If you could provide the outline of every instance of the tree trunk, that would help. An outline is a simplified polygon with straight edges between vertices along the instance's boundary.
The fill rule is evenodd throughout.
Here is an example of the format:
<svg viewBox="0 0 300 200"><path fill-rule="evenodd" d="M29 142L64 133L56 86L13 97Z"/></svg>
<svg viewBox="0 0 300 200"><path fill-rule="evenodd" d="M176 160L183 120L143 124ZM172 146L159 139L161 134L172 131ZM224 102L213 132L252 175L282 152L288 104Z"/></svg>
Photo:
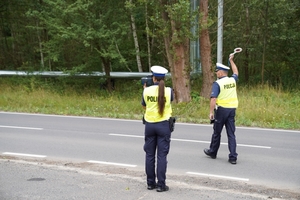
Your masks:
<svg viewBox="0 0 300 200"><path fill-rule="evenodd" d="M120 57L120 58L124 58L121 53L118 46L117 42L115 40L115 43L116 49ZM125 67L129 70L128 71L132 72L132 71L128 66L126 62L124 62Z"/></svg>
<svg viewBox="0 0 300 200"><path fill-rule="evenodd" d="M147 32L146 30L147 42L148 58L148 67L149 69L148 68L149 72L151 68L151 50L150 39L149 34L150 28L149 30L148 15L148 8L147 4L148 5L146 1L145 6L145 14L146 12L145 17L146 28Z"/></svg>
<svg viewBox="0 0 300 200"><path fill-rule="evenodd" d="M39 70L45 70L44 59L43 49L40 33L39 26L38 22L36 22L37 36L39 45L40 59L41 69Z"/></svg>
<svg viewBox="0 0 300 200"><path fill-rule="evenodd" d="M261 76L262 86L264 83L264 76L265 66L265 62L266 46L267 40L268 24L268 10L269 4L268 0L264 1L266 2L265 13L264 12L265 16L264 27L263 44L263 48L262 63Z"/></svg>
<svg viewBox="0 0 300 200"><path fill-rule="evenodd" d="M108 59L102 58L101 57L102 61L103 65L104 65L104 69L106 77L106 83L107 89L110 93L111 92L113 91L113 87L111 78L110 73L111 69L110 71L110 61Z"/></svg>
<svg viewBox="0 0 300 200"><path fill-rule="evenodd" d="M181 102L189 102L191 101L190 92L190 81L189 58L188 54L189 50L189 40L187 39L188 40L183 43L175 46L174 49L175 53L175 57L173 60L173 64L171 69L172 75L172 79L173 87L175 92L175 96L176 102L180 103Z"/></svg>
<svg viewBox="0 0 300 200"><path fill-rule="evenodd" d="M246 44L250 43L248 41L250 37L250 24L249 11L249 7L248 0L245 0L245 4L243 4L247 7L245 7L246 15L246 32L245 36L246 34L245 40L246 38L245 44ZM245 48L245 54L244 52L245 57L244 64L244 78L246 83L249 83L249 52L247 46Z"/></svg>
<svg viewBox="0 0 300 200"><path fill-rule="evenodd" d="M212 68L211 53L211 46L208 28L208 0L200 0L200 14L201 12L202 16L200 19L201 30L200 35L200 56L202 71L203 81L202 88L200 94L201 96L206 98L210 98L211 90L212 83L214 82L214 73Z"/></svg>
<svg viewBox="0 0 300 200"><path fill-rule="evenodd" d="M135 20L131 9L131 26L132 28L134 41L136 53L136 57L138 69L139 72L143 72L142 65L141 66L140 52L138 40L136 29ZM132 3L132 0L130 0L130 3Z"/></svg>
<svg viewBox="0 0 300 200"><path fill-rule="evenodd" d="M176 102L180 103L181 102L188 102L191 100L190 93L190 71L189 50L189 39L185 39L185 40L180 43L180 44L173 45L172 44L171 49L168 50L174 52L174 55L172 61L173 64L171 69L172 75L172 81L175 92L175 96ZM172 41L176 41L177 39L176 34L175 25L174 21L171 21L172 33Z"/></svg>
<svg viewBox="0 0 300 200"><path fill-rule="evenodd" d="M169 34L164 35L164 40L166 51L168 61L170 69L173 87L175 95L175 102L179 103L182 102L191 102L190 89L190 71L191 69L189 59L189 39L185 39L178 43L177 44L178 38L176 37L178 30L176 30L176 25L174 21L170 19L167 12L164 9L162 12L162 17L165 22L171 24L171 29ZM161 5L164 6L166 2L161 1Z"/></svg>

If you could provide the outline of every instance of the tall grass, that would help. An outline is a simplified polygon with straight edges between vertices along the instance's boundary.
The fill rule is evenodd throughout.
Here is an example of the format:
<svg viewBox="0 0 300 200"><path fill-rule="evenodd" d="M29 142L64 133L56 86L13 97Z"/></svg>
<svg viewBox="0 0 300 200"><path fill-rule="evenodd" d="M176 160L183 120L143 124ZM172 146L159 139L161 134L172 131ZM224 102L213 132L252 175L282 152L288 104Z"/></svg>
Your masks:
<svg viewBox="0 0 300 200"><path fill-rule="evenodd" d="M239 104L240 104L236 120L239 125L250 126L255 126L272 128L295 129L299 129L300 125L300 117L299 110L300 98L299 91L289 92L282 91L280 88L274 88L267 85L262 86L258 86L254 88L249 88L245 87L239 89Z"/></svg>
<svg viewBox="0 0 300 200"><path fill-rule="evenodd" d="M144 111L141 105L142 88L138 80L117 81L115 85L115 90L110 94L104 89L99 88L102 82L96 79L84 84L73 84L79 80L73 82L69 80L41 80L34 78L29 80L0 78L0 110L4 111L52 114L65 115L86 116L131 119L141 119ZM239 106L236 117L236 125L241 126L288 129L300 130L300 117L299 110L300 98L299 91L288 92L265 85L264 86L248 87L238 87ZM209 123L208 117L209 113L209 100L199 96L199 91L196 89L192 91L192 101L188 103L183 103L173 104L173 115L178 117L178 122L199 123Z"/></svg>

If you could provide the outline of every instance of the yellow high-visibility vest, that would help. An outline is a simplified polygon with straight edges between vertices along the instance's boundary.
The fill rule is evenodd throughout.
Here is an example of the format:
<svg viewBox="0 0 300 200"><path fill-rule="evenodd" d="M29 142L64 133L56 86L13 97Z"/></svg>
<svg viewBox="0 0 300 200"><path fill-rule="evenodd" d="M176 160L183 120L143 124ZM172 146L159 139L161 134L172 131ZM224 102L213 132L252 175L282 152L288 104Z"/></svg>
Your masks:
<svg viewBox="0 0 300 200"><path fill-rule="evenodd" d="M157 85L153 85L144 89L143 95L145 103L146 103L146 110L144 115L144 119L148 122L152 123L154 122L158 122L162 121L167 120L171 117L172 112L171 103L171 88L169 87L165 87L165 105L164 112L162 116L159 115L158 110L158 91L159 87Z"/></svg>
<svg viewBox="0 0 300 200"><path fill-rule="evenodd" d="M216 103L219 106L226 108L237 108L238 106L238 101L236 89L237 88L236 84L236 80L232 77L225 77L216 81L220 87L220 93L217 98Z"/></svg>

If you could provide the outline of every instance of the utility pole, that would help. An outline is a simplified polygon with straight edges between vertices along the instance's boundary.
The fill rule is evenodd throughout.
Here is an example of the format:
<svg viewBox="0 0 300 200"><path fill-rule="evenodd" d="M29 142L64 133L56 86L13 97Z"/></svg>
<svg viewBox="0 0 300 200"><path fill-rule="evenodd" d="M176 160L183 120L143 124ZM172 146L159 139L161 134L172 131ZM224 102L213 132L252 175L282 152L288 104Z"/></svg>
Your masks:
<svg viewBox="0 0 300 200"><path fill-rule="evenodd" d="M222 63L223 49L223 7L224 3L223 0L218 0L218 31L217 50L217 61L218 63Z"/></svg>
<svg viewBox="0 0 300 200"><path fill-rule="evenodd" d="M192 71L195 72L199 72L201 71L200 54L200 47L198 35L196 40L194 40L190 41L190 62L192 67ZM199 4L198 1L200 0L190 0L191 7L191 11L196 11L198 8ZM195 25L191 30L192 34L194 34L194 35L199 32L195 31L198 29L198 23L197 23L199 19L197 17Z"/></svg>

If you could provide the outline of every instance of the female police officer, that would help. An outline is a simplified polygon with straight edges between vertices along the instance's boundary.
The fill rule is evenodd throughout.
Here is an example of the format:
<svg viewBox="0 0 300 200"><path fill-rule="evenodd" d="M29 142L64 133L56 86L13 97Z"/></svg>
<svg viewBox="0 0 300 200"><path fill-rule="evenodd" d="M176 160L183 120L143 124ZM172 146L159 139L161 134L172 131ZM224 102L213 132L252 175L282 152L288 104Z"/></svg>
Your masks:
<svg viewBox="0 0 300 200"><path fill-rule="evenodd" d="M146 153L145 169L147 177L147 189L152 190L156 188L157 192L169 191L169 188L165 182L166 177L167 161L167 154L169 153L171 133L168 120L171 116L172 110L171 106L171 102L173 99L173 90L169 87L165 87L165 81L164 83L165 74L169 71L161 66L152 66L151 69L153 75L152 77L154 85L147 87L144 85L143 97L142 100L142 105L145 109L144 119L145 123L145 139L144 150ZM157 154L157 163L156 174L155 171L156 152ZM156 181L156 176L157 174L157 184Z"/></svg>

